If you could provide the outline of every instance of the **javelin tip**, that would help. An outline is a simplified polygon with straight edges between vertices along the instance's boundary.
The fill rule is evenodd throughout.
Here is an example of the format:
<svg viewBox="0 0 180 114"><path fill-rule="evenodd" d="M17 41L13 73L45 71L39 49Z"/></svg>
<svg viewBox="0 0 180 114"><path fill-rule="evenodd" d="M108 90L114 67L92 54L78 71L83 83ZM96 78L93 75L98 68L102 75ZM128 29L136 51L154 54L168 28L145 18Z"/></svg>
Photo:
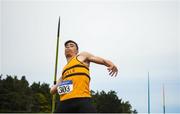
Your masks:
<svg viewBox="0 0 180 114"><path fill-rule="evenodd" d="M59 17L58 26L57 36L59 39L60 27L60 15Z"/></svg>

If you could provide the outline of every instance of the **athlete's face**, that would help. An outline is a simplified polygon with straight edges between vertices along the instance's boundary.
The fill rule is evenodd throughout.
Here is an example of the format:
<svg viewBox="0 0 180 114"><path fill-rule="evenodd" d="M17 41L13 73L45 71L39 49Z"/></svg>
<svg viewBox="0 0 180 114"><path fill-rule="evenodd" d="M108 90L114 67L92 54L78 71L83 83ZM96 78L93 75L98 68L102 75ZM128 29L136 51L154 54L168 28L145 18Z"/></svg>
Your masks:
<svg viewBox="0 0 180 114"><path fill-rule="evenodd" d="M66 44L65 49L65 55L66 57L70 57L77 54L78 52L77 48L75 44L71 42L70 42Z"/></svg>

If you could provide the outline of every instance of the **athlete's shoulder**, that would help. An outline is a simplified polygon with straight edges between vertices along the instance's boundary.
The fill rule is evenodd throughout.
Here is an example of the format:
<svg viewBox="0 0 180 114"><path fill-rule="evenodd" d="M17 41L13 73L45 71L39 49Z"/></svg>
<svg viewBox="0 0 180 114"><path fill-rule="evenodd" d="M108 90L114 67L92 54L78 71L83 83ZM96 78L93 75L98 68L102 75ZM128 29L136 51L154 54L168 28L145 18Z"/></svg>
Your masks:
<svg viewBox="0 0 180 114"><path fill-rule="evenodd" d="M88 61L89 62L93 59L94 59L95 56L88 52L84 51L80 53L79 52L80 57L84 58L84 61Z"/></svg>
<svg viewBox="0 0 180 114"><path fill-rule="evenodd" d="M81 52L77 55L83 56L87 56L92 55L88 52L84 51Z"/></svg>

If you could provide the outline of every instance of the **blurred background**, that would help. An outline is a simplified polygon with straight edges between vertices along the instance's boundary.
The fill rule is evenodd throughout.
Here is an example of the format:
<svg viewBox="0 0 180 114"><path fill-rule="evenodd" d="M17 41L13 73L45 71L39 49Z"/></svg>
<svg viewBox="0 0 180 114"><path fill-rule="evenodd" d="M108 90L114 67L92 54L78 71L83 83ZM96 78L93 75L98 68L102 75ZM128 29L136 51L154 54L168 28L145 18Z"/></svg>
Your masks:
<svg viewBox="0 0 180 114"><path fill-rule="evenodd" d="M58 74L58 78L60 77L63 66L66 65L66 60L64 54L64 42L70 39L77 42L81 51L86 51L103 58L111 60L119 69L119 73L117 77L109 77L106 67L95 64L92 63L90 67L91 77L91 89L95 91L103 91L107 92L111 90L117 92L117 96L130 103L134 109L141 113L146 113L148 109L148 73L149 71L150 91L150 104L151 112L156 113L163 113L163 85L164 83L166 113L180 113L180 27L179 19L180 15L180 0L92 0L36 0L1 0L0 5L0 68L1 80L6 79L7 75L16 76L20 80L24 75L30 86L35 82L48 83L49 87L53 85L57 30L58 21L59 15L61 18L60 43L59 51Z"/></svg>

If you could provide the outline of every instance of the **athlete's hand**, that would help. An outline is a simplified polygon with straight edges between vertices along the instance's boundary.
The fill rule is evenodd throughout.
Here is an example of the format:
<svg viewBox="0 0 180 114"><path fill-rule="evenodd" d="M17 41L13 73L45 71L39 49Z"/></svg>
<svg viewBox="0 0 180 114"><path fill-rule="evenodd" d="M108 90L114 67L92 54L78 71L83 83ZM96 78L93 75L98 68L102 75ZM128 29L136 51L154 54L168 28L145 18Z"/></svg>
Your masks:
<svg viewBox="0 0 180 114"><path fill-rule="evenodd" d="M118 70L116 66L112 63L111 63L109 67L106 69L109 71L109 75L114 76L115 74L115 78L117 76L118 72Z"/></svg>
<svg viewBox="0 0 180 114"><path fill-rule="evenodd" d="M60 78L56 83L55 85L52 85L50 89L50 93L53 94L57 93L57 88L60 83L61 83L62 79L62 77L60 77Z"/></svg>

